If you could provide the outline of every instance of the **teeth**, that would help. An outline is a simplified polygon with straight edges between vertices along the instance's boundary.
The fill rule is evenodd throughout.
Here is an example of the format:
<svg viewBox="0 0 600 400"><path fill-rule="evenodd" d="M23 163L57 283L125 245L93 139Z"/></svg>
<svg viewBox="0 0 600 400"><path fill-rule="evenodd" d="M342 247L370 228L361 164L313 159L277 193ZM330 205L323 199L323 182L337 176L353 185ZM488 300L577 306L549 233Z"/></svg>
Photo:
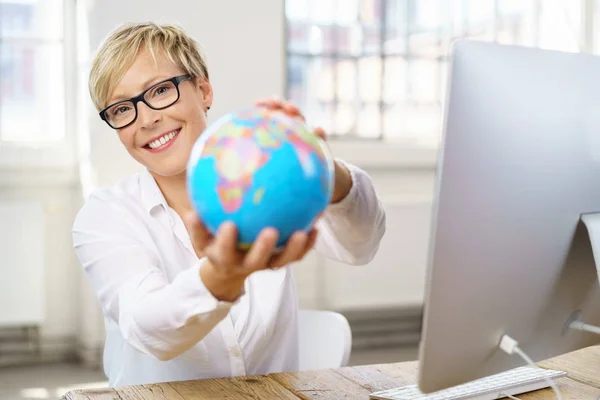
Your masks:
<svg viewBox="0 0 600 400"><path fill-rule="evenodd" d="M174 138L180 131L178 130L174 132L172 132L152 142L147 145L152 149L154 149L159 147L165 144Z"/></svg>

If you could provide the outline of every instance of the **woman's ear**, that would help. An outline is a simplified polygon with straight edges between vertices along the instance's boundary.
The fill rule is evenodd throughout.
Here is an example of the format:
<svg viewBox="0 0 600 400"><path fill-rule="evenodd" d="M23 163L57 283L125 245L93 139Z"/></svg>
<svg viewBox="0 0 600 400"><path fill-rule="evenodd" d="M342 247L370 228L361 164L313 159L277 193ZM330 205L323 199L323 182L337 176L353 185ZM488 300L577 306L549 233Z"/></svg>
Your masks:
<svg viewBox="0 0 600 400"><path fill-rule="evenodd" d="M206 111L212 106L213 98L213 91L212 86L209 81L205 78L197 78L195 83L202 94L203 105Z"/></svg>

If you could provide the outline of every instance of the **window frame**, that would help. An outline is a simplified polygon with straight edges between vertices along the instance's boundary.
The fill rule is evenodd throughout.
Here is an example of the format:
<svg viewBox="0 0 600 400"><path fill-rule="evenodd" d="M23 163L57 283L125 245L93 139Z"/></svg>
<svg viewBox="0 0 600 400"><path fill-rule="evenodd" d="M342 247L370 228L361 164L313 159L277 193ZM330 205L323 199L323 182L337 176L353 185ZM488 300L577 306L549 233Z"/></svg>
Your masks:
<svg viewBox="0 0 600 400"><path fill-rule="evenodd" d="M389 140L384 137L379 139L359 138L355 136L347 137L336 135L328 140L330 148L335 156L349 161L363 168L387 170L392 169L434 169L437 163L438 154L441 149L441 141L437 140L433 141L429 138L421 140L417 138L395 139ZM594 49L595 20L594 16L596 11L600 14L600 4L597 8L594 0L580 0L582 14L581 19L583 25L581 41L583 47L582 51L592 53ZM284 2L283 12L284 46L284 89L286 97L289 91L288 82L288 62L289 58L288 43L288 21L286 13L286 7ZM440 128L443 128L444 119L442 114L440 118L441 124ZM444 107L442 103L441 112L444 113Z"/></svg>
<svg viewBox="0 0 600 400"><path fill-rule="evenodd" d="M68 78L77 76L77 63L76 50L77 46L76 27L76 0L63 0L63 20L64 72L65 80L64 84L65 94L65 135L62 140L53 142L16 142L0 140L0 170L52 168L54 170L65 170L74 168L76 161L76 145L75 130L77 122L76 102L77 88L77 80Z"/></svg>

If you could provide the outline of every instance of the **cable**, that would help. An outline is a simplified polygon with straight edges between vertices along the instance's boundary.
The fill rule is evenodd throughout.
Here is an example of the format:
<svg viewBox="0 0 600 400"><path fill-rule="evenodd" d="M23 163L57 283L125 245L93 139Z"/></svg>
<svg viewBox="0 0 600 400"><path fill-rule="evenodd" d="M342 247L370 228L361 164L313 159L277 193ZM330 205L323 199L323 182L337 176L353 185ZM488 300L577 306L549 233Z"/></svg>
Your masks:
<svg viewBox="0 0 600 400"><path fill-rule="evenodd" d="M513 400L522 400L517 397L513 396L509 394L503 393L500 394Z"/></svg>
<svg viewBox="0 0 600 400"><path fill-rule="evenodd" d="M539 368L532 359L519 348L518 342L508 335L504 334L500 342L499 348L505 352L510 355L515 354L519 355L524 361L534 368ZM556 395L557 400L562 400L562 396L560 391L557 385L551 379L545 378L545 380L554 391Z"/></svg>
<svg viewBox="0 0 600 400"><path fill-rule="evenodd" d="M592 325L587 324L582 321L578 320L574 320L576 321L571 322L569 326L572 329L576 330L589 332L600 335L600 327Z"/></svg>

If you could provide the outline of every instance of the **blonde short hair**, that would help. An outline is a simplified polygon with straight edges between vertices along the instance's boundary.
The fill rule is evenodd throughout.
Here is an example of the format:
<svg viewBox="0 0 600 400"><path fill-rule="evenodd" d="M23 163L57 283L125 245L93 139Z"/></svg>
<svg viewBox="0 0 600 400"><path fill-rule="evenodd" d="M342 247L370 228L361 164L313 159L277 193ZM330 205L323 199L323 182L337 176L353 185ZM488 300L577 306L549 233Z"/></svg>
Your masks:
<svg viewBox="0 0 600 400"><path fill-rule="evenodd" d="M162 51L172 63L194 78L209 78L208 70L205 59L202 55L198 43L184 32L178 25L159 25L149 22L147 23L133 23L122 25L110 33L95 55L89 77L89 91L93 102L98 111L105 108L110 97L116 86L127 70L133 63L142 45L155 59L157 51Z"/></svg>

